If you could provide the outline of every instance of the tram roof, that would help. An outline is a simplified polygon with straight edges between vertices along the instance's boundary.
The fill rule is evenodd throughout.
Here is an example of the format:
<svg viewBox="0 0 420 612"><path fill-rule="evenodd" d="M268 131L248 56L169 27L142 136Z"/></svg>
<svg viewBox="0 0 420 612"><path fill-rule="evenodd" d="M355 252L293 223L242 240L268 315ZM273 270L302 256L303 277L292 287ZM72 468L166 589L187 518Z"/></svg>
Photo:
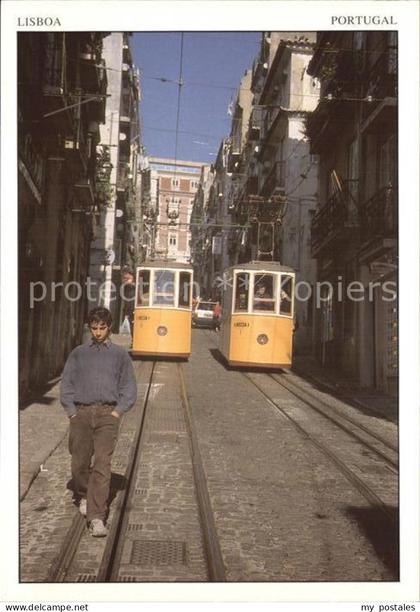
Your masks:
<svg viewBox="0 0 420 612"><path fill-rule="evenodd" d="M167 269L165 268L174 269L182 269L193 270L193 266L188 263L174 261L164 260L154 260L152 261L144 261L141 265L137 266L137 269L144 268L154 268Z"/></svg>
<svg viewBox="0 0 420 612"><path fill-rule="evenodd" d="M290 267L282 265L278 262L268 261L252 261L247 263L238 264L229 268L232 270L242 270L259 271L282 272L295 273L294 269Z"/></svg>

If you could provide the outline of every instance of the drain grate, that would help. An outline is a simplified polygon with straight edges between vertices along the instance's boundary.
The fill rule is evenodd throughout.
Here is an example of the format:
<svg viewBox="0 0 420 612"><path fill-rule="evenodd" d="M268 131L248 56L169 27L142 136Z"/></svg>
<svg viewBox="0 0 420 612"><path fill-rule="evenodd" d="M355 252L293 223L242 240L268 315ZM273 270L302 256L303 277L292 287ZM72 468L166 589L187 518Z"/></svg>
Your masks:
<svg viewBox="0 0 420 612"><path fill-rule="evenodd" d="M122 575L124 576L119 576L117 580L119 582L137 582L138 580L138 578L134 576L126 575Z"/></svg>
<svg viewBox="0 0 420 612"><path fill-rule="evenodd" d="M130 448L132 445L132 440L130 439L120 439L118 442L118 448Z"/></svg>
<svg viewBox="0 0 420 612"><path fill-rule="evenodd" d="M161 541L139 540L134 540L131 555L131 565L152 566L186 565L186 543L178 541Z"/></svg>
<svg viewBox="0 0 420 612"><path fill-rule="evenodd" d="M129 524L127 530L129 532L135 531L139 531L143 529L143 524L136 524L132 523L134 524Z"/></svg>
<svg viewBox="0 0 420 612"><path fill-rule="evenodd" d="M92 574L79 574L76 580L76 582L81 583L96 582L97 576Z"/></svg>
<svg viewBox="0 0 420 612"><path fill-rule="evenodd" d="M176 432L152 432L149 437L149 442L171 442L176 443L178 439L178 435L180 435Z"/></svg>
<svg viewBox="0 0 420 612"><path fill-rule="evenodd" d="M141 488L136 488L134 492L135 494L136 495L143 496L147 495L147 489Z"/></svg>
<svg viewBox="0 0 420 612"><path fill-rule="evenodd" d="M154 430L169 431L185 431L185 424L184 419L182 413L176 410L156 410L151 417L150 422L150 429Z"/></svg>

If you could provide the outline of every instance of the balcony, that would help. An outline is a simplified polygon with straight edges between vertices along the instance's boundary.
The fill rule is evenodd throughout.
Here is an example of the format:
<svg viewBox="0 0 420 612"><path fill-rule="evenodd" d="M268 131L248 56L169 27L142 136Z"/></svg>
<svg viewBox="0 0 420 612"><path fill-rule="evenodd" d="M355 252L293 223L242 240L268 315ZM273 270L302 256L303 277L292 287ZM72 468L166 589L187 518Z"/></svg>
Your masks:
<svg viewBox="0 0 420 612"><path fill-rule="evenodd" d="M26 179L35 186L40 200L43 191L45 172L45 162L41 152L40 148L36 146L30 133L24 134L22 132L22 128L20 125L18 143L19 161L19 165ZM23 164L24 168L20 166Z"/></svg>
<svg viewBox="0 0 420 612"><path fill-rule="evenodd" d="M313 258L318 256L321 251L328 248L332 249L345 241L353 238L359 226L358 213L355 200L352 194L356 192L358 181L351 180L345 181L341 191L337 191L317 213L312 220L311 231L311 249Z"/></svg>
<svg viewBox="0 0 420 612"><path fill-rule="evenodd" d="M44 100L43 107L44 115L62 108L65 104L65 100L68 93L67 89L66 53L65 34L51 33L47 33L44 54L44 62L42 78L42 92ZM67 113L63 112L53 116L55 121L62 121L66 119Z"/></svg>
<svg viewBox="0 0 420 612"><path fill-rule="evenodd" d="M94 206L95 200L94 186L89 178L84 178L78 180L73 186L74 199L75 201L72 205L76 205L75 212L77 212L80 207L83 209L88 209Z"/></svg>
<svg viewBox="0 0 420 612"><path fill-rule="evenodd" d="M397 51L393 48L389 48L383 52L369 69L367 81L367 94L372 95L373 98L396 97L397 93Z"/></svg>
<svg viewBox="0 0 420 612"><path fill-rule="evenodd" d="M261 131L263 123L263 109L258 107L252 110L251 115L249 120L248 135L248 140L254 142L260 141L261 135Z"/></svg>
<svg viewBox="0 0 420 612"><path fill-rule="evenodd" d="M284 160L280 161L277 161L272 165L264 182L261 189L261 195L270 197L272 195L278 193L283 192L285 188L285 161Z"/></svg>
<svg viewBox="0 0 420 612"><path fill-rule="evenodd" d="M257 195L258 193L258 176L249 176L246 181L245 186L244 193L247 195Z"/></svg>
<svg viewBox="0 0 420 612"><path fill-rule="evenodd" d="M366 91L366 96L372 96L372 102L364 102L362 110L362 131L369 133L379 133L384 129L388 131L391 129L396 130L397 122L397 65L396 50L390 49L381 55L370 69L367 80Z"/></svg>
<svg viewBox="0 0 420 612"><path fill-rule="evenodd" d="M107 95L106 96L108 83L105 62L105 60L100 60L96 68L98 72L98 83L96 87L91 86L87 91L98 93L98 98L91 101L85 105L87 115L90 121L95 121L101 123L105 123L105 114Z"/></svg>
<svg viewBox="0 0 420 612"><path fill-rule="evenodd" d="M104 65L102 58L102 33L98 34L86 34L90 38L84 41L80 46L78 55L79 59L81 83L83 87L89 91L95 91L99 90L103 76L102 73Z"/></svg>
<svg viewBox="0 0 420 612"><path fill-rule="evenodd" d="M382 188L371 198L364 204L361 213L361 232L362 242L365 243L375 239L396 239L398 234L398 211L396 191L392 186Z"/></svg>
<svg viewBox="0 0 420 612"><path fill-rule="evenodd" d="M358 102L351 100L347 100L323 99L318 105L314 111L308 115L306 122L306 134L310 138L311 146L311 153L316 154L320 154L328 150L337 146L337 134L341 133L344 125L350 124L355 120L357 107Z"/></svg>
<svg viewBox="0 0 420 612"><path fill-rule="evenodd" d="M276 108L271 108L266 111L263 123L264 130L263 131L263 135L264 139L268 139L271 137L271 133L278 120L281 115L281 111L279 108L275 109Z"/></svg>
<svg viewBox="0 0 420 612"><path fill-rule="evenodd" d="M128 190L131 184L131 177L132 179L131 170L129 164L124 162L118 164L117 179L117 191L124 191Z"/></svg>
<svg viewBox="0 0 420 612"><path fill-rule="evenodd" d="M241 155L240 151L238 149L231 151L228 158L228 163L227 168L228 172L233 173L238 172L240 167L240 163Z"/></svg>
<svg viewBox="0 0 420 612"><path fill-rule="evenodd" d="M133 110L132 107L132 99L129 90L123 90L121 95L120 114L120 122L130 122Z"/></svg>
<svg viewBox="0 0 420 612"><path fill-rule="evenodd" d="M89 154L89 148L84 128L83 123L80 117L80 105L73 110L71 126L64 140L64 154L68 164L68 169L73 178L76 179L82 174L86 174L88 166Z"/></svg>
<svg viewBox="0 0 420 612"><path fill-rule="evenodd" d="M260 92L263 85L263 81L267 74L268 64L260 60L255 60L252 69L252 73L251 90L255 93Z"/></svg>

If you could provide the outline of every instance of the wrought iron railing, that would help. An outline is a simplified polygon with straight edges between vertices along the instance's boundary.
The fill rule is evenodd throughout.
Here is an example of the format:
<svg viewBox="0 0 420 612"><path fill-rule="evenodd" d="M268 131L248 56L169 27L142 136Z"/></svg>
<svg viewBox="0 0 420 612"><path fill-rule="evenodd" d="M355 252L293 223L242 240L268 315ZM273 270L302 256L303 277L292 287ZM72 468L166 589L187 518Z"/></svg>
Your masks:
<svg viewBox="0 0 420 612"><path fill-rule="evenodd" d="M248 176L245 186L245 194L248 195L254 195L258 194L258 176L250 176L249 178Z"/></svg>
<svg viewBox="0 0 420 612"><path fill-rule="evenodd" d="M117 190L127 190L130 185L130 169L129 165L125 162L120 163L118 164L117 175Z"/></svg>
<svg viewBox="0 0 420 612"><path fill-rule="evenodd" d="M362 206L361 215L362 241L365 242L375 237L390 238L397 236L398 228L398 212L396 191L392 185L382 188Z"/></svg>
<svg viewBox="0 0 420 612"><path fill-rule="evenodd" d="M259 141L261 137L261 131L263 124L264 119L263 118L263 108L257 107L252 110L249 122L248 137L250 141Z"/></svg>
<svg viewBox="0 0 420 612"><path fill-rule="evenodd" d="M66 59L65 34L51 33L47 33L47 42L45 48L43 80L43 91L45 95L53 95L66 93Z"/></svg>
<svg viewBox="0 0 420 612"><path fill-rule="evenodd" d="M266 138L270 131L280 114L280 109L276 108L270 108L266 111L263 124L264 128L264 138Z"/></svg>
<svg viewBox="0 0 420 612"><path fill-rule="evenodd" d="M379 102L385 98L397 98L397 62L396 49L389 48L380 55L377 60L369 69L366 84L366 89L365 94L372 97L372 102L363 106L363 118L365 118L378 106Z"/></svg>
<svg viewBox="0 0 420 612"><path fill-rule="evenodd" d="M357 228L359 225L359 220L355 194L358 181L349 180L343 182L342 188L332 195L314 217L311 226L311 246L313 254L317 253L320 249L339 237L342 229Z"/></svg>
<svg viewBox="0 0 420 612"><path fill-rule="evenodd" d="M41 193L43 190L45 171L45 162L43 157L35 145L31 133L19 133L18 146L19 155L27 170L28 171L33 182Z"/></svg>

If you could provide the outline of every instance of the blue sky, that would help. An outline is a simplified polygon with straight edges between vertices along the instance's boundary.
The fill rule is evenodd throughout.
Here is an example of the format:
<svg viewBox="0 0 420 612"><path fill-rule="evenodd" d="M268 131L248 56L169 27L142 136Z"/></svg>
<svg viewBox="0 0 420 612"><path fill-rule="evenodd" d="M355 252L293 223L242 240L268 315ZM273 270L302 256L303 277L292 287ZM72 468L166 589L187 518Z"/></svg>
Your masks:
<svg viewBox="0 0 420 612"><path fill-rule="evenodd" d="M184 32L182 71L184 85L181 89L177 159L208 162L214 161L221 139L229 134L231 117L227 114L229 102L233 99L240 80L246 69L250 68L259 51L261 32ZM143 141L148 155L174 158L175 152L178 88L177 83L161 82L161 78L178 81L180 69L181 37L180 32L146 33L137 32L132 34L131 41L134 62L140 69L140 79L142 94L140 109L143 131Z"/></svg>

